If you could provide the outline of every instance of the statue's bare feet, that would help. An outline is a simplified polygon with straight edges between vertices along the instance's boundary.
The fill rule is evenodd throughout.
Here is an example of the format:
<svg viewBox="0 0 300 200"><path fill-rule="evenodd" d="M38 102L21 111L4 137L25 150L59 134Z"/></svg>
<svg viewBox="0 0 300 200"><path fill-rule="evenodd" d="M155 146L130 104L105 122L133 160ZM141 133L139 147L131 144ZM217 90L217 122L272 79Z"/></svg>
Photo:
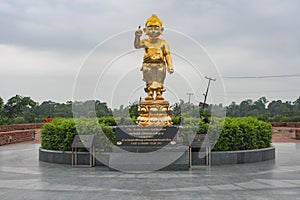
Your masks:
<svg viewBox="0 0 300 200"><path fill-rule="evenodd" d="M147 100L153 100L153 96L148 96L144 99Z"/></svg>
<svg viewBox="0 0 300 200"><path fill-rule="evenodd" d="M164 97L163 99L161 91L157 91L156 96L156 100L164 100Z"/></svg>
<svg viewBox="0 0 300 200"><path fill-rule="evenodd" d="M157 95L156 98L156 100L164 100L164 99L161 95Z"/></svg>
<svg viewBox="0 0 300 200"><path fill-rule="evenodd" d="M153 100L153 91L151 90L149 91L148 89L148 96L144 99L147 100Z"/></svg>

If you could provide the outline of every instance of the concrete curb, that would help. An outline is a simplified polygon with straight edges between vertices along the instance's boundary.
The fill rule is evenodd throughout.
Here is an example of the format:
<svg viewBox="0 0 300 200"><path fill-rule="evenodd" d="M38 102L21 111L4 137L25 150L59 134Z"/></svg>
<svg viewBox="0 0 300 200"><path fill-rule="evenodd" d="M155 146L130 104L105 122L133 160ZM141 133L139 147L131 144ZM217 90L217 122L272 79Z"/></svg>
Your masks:
<svg viewBox="0 0 300 200"><path fill-rule="evenodd" d="M251 150L235 151L213 152L211 154L211 164L214 165L237 164L242 164L258 162L266 161L275 159L275 147L271 147L267 148ZM39 151L39 160L45 162L60 164L67 164L71 165L71 151L59 151L47 150L40 148ZM89 164L89 152L78 152L78 162L82 164ZM204 163L200 160L204 158L199 158L199 152L192 152L193 156L193 165L197 165L197 164L201 165ZM110 155L109 153L100 154L102 159L103 157L106 161L103 163L109 163ZM103 166L105 165L96 159L96 166ZM187 152L182 156L186 157L188 156L188 152ZM185 164L188 165L188 163Z"/></svg>
<svg viewBox="0 0 300 200"><path fill-rule="evenodd" d="M216 152L212 152L211 158L212 160L212 165L236 164L242 164L258 162L266 161L275 159L275 147L270 147L268 148L258 149L252 150L234 151Z"/></svg>

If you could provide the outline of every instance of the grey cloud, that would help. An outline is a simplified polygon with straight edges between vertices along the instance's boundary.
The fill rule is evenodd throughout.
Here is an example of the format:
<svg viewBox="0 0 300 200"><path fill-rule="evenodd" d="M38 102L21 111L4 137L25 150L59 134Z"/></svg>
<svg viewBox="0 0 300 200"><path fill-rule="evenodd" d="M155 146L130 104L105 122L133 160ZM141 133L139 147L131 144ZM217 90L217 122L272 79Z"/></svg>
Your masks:
<svg viewBox="0 0 300 200"><path fill-rule="evenodd" d="M168 36L168 28L182 32L194 38L207 49L211 57L216 61L222 74L227 75L245 75L294 73L299 72L299 64L300 42L299 34L300 26L299 17L300 2L291 0L254 0L250 1L242 0L231 0L177 1L173 0L159 1L142 1L137 0L111 1L82 0L70 1L51 0L41 1L27 1L7 0L0 2L0 44L11 45L15 47L23 47L33 51L43 50L52 51L62 56L59 67L70 64L71 56L83 59L94 46L114 34L127 30L135 29L139 25L144 26L145 19L153 13L157 13L164 23L166 29L164 36ZM276 81L262 80L259 85L252 81L235 82L224 80L228 95L229 101L248 97L242 92L249 90L253 98L259 97L262 93L256 92L261 85L266 85L261 89L270 91L270 88L278 88L282 90L287 87L296 88L300 83L293 79L278 80L284 84L276 83ZM19 91L15 85L10 88L0 88L7 96L11 96ZM68 82L66 86L57 86L57 95L63 95L63 91L69 91L72 83ZM278 92L278 98L294 98L294 92L282 94ZM47 78L55 77L55 71L59 71L53 66L53 72L47 73ZM128 48L132 48L133 31L132 38L128 37L124 43L128 42ZM43 85L43 80L32 80L29 84ZM170 46L179 49L181 44L173 42ZM53 57L49 56L45 61L51 66ZM276 98L276 93L267 93L272 98ZM31 63L24 60L24 69ZM0 58L1 63L7 63L6 58ZM75 74L79 67L75 67L71 74ZM107 48L108 55L115 50ZM6 69L2 64L1 69ZM37 93L32 91L33 95ZM66 96L66 100L70 99Z"/></svg>

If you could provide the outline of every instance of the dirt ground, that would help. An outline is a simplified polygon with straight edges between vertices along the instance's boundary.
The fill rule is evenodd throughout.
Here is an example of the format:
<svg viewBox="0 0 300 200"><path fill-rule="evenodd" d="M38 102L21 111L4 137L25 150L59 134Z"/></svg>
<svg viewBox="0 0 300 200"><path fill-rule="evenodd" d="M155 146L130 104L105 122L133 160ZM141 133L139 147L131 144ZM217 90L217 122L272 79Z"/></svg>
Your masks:
<svg viewBox="0 0 300 200"><path fill-rule="evenodd" d="M273 127L273 135L272 142L283 142L296 143L300 143L300 140L295 139L295 134L296 130L300 130L300 128L288 127Z"/></svg>

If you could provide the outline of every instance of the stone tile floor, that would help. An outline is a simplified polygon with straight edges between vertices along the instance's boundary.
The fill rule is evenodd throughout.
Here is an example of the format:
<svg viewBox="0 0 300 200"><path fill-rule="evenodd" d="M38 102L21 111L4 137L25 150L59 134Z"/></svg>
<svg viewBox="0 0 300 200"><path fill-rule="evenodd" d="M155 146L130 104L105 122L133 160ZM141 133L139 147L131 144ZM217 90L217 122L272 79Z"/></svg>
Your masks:
<svg viewBox="0 0 300 200"><path fill-rule="evenodd" d="M39 162L38 157L38 152L39 144L24 144L13 144L4 146L0 146L0 200L37 199L41 200L52 199L58 200L79 199L85 199L89 200L96 199L127 199L125 200L135 199L227 199L300 199L300 143L274 143L276 150L276 160L258 163L234 165L203 167L186 171L162 171L147 173L133 174L108 170L102 167L88 168L73 168L68 165L62 165Z"/></svg>

